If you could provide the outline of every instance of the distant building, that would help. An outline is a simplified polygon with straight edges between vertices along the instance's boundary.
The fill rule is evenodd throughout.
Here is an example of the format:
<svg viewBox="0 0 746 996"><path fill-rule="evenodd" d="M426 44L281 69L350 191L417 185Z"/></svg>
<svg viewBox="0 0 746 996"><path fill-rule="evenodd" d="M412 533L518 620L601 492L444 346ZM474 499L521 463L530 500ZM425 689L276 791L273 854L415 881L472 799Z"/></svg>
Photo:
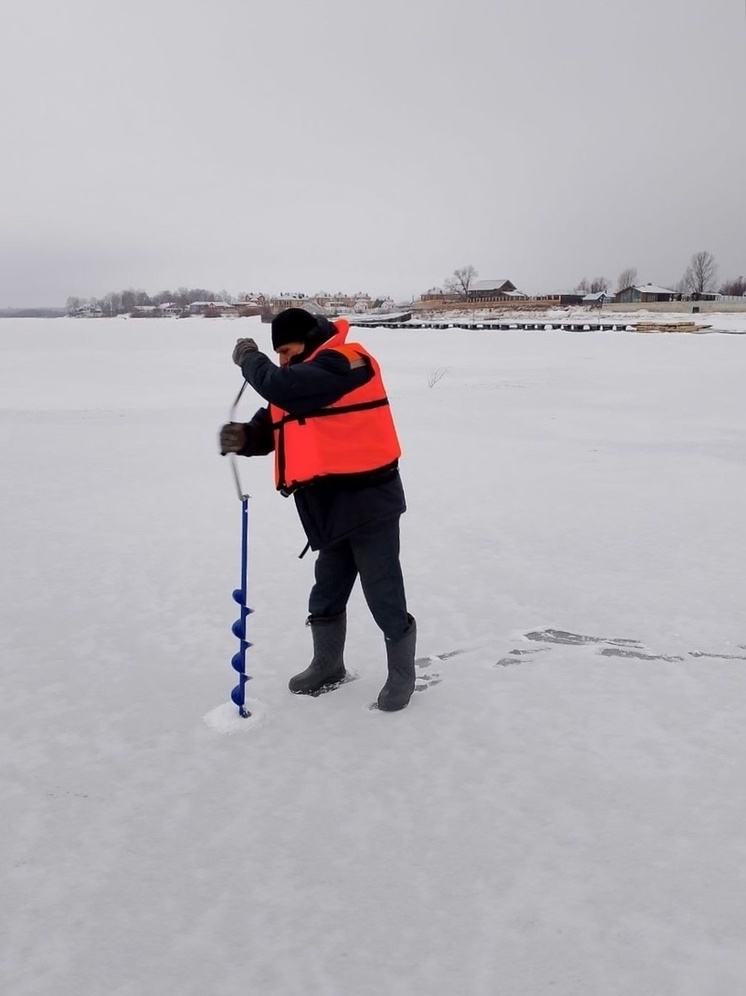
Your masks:
<svg viewBox="0 0 746 996"><path fill-rule="evenodd" d="M473 282L469 288L468 293L476 297L491 295L503 295L515 293L517 289L513 282L505 278L497 278L499 279L480 280Z"/></svg>
<svg viewBox="0 0 746 996"><path fill-rule="evenodd" d="M171 302L163 303L158 306L158 312L163 317L180 317L184 310L181 305Z"/></svg>
<svg viewBox="0 0 746 996"><path fill-rule="evenodd" d="M432 288L420 296L420 302L429 302L434 305L451 303L466 302L477 304L489 302L509 301L513 299L525 299L527 295L517 290L516 285L508 279L504 278L481 280L473 282L465 294L452 289L444 290L440 288Z"/></svg>
<svg viewBox="0 0 746 996"><path fill-rule="evenodd" d="M587 294L583 296L582 301L583 304L590 307L601 307L605 304L610 303L614 301L614 295L607 291L600 291Z"/></svg>
<svg viewBox="0 0 746 996"><path fill-rule="evenodd" d="M278 295L268 297L268 302L270 306L274 311L278 311L294 307L311 309L310 307L312 300L311 296L301 293L288 293L284 292Z"/></svg>
<svg viewBox="0 0 746 996"><path fill-rule="evenodd" d="M97 305L84 305L80 307L72 309L68 312L69 317L86 318L94 318L103 317L103 311L101 307Z"/></svg>
<svg viewBox="0 0 746 996"><path fill-rule="evenodd" d="M552 307L578 306L584 303L585 294L576 290L560 290L549 294L543 295L544 299L551 303Z"/></svg>
<svg viewBox="0 0 746 996"><path fill-rule="evenodd" d="M284 293L274 296L268 296L264 302L263 317L268 320L274 315L288 308L302 308L314 314L331 318L342 315L368 313L374 308L375 301L369 294L362 292L350 295L340 292L336 294L330 294L326 292L320 292L313 295Z"/></svg>
<svg viewBox="0 0 746 996"><path fill-rule="evenodd" d="M261 315L267 308L267 300L265 296L261 294L251 294L245 293L241 300L237 301L235 306L239 317L248 317Z"/></svg>
<svg viewBox="0 0 746 996"><path fill-rule="evenodd" d="M442 288L434 287L421 294L419 298L420 304L424 306L437 307L451 302L455 302L459 300L458 296L451 293L446 293Z"/></svg>
<svg viewBox="0 0 746 996"><path fill-rule="evenodd" d="M488 310L526 310L530 308L546 309L581 304L584 296L582 292L558 292L536 296L531 296L517 289L513 282L505 278L492 280L477 281L470 288L466 296L453 291L434 287L420 295L419 301L413 305L416 310L461 310L465 308Z"/></svg>
<svg viewBox="0 0 746 996"><path fill-rule="evenodd" d="M192 315L201 315L209 317L214 317L225 314L236 314L236 308L227 302L223 301L199 301L193 302L189 305L189 313Z"/></svg>
<svg viewBox="0 0 746 996"><path fill-rule="evenodd" d="M468 302L473 304L526 299L527 295L517 289L513 282L505 278L497 278L499 279L475 281L468 290L466 296Z"/></svg>
<svg viewBox="0 0 746 996"><path fill-rule="evenodd" d="M311 304L330 316L352 313L362 313L370 311L374 303L370 295L361 291L356 294L348 295L341 293L331 295L321 291L309 299Z"/></svg>
<svg viewBox="0 0 746 996"><path fill-rule="evenodd" d="M617 303L645 303L668 302L680 300L682 296L671 289L648 283L644 285L635 285L623 289L616 294L615 299Z"/></svg>

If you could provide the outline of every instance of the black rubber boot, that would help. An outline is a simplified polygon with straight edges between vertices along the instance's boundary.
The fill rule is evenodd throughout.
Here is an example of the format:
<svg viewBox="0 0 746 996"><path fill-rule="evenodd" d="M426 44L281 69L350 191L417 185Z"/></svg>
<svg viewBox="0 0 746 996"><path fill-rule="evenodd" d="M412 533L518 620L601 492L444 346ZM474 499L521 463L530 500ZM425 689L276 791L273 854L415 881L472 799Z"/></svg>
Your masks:
<svg viewBox="0 0 746 996"><path fill-rule="evenodd" d="M416 623L413 617L409 616L410 624L403 637L397 642L386 641L386 646L388 669L388 678L378 697L378 709L385 711L397 711L406 707L414 690L415 682L415 669Z"/></svg>
<svg viewBox="0 0 746 996"><path fill-rule="evenodd" d="M306 624L311 627L314 653L312 661L306 670L292 677L289 682L289 690L296 694L306 694L313 695L326 686L342 681L346 675L343 658L343 653L346 635L346 612L330 617L309 617Z"/></svg>

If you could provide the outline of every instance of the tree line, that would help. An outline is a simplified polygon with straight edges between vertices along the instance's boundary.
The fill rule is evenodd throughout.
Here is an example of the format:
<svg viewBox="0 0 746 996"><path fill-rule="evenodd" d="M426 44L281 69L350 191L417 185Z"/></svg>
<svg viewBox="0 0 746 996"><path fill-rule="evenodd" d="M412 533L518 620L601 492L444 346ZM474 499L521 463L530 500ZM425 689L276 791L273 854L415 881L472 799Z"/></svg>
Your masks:
<svg viewBox="0 0 746 996"><path fill-rule="evenodd" d="M711 252L704 250L693 254L680 280L671 290L683 295L692 295L718 292L726 296L743 296L746 292L746 276L730 278L717 287L718 264L715 257ZM478 274L473 264L455 269L452 275L445 280L444 287L447 292L466 299ZM611 291L612 282L604 276L593 278L583 277L574 288L574 292L586 294ZM616 294L637 284L638 277L637 267L626 267L618 276L615 288Z"/></svg>
<svg viewBox="0 0 746 996"><path fill-rule="evenodd" d="M746 276L740 276L728 279L718 285L718 265L715 255L705 249L693 254L682 276L672 289L677 293L684 295L719 293L725 296L743 296L746 292ZM623 271L619 276L616 289L617 293L635 284L637 280L637 269L632 267Z"/></svg>
<svg viewBox="0 0 746 996"><path fill-rule="evenodd" d="M217 293L209 289L180 287L176 291L166 290L150 295L143 290L130 288L126 290L109 293L100 298L83 298L72 296L67 298L66 307L69 314L83 309L100 309L104 316L112 317L122 314L130 314L135 308L172 303L184 308L197 301L212 301L216 300L232 302L233 298L225 289Z"/></svg>

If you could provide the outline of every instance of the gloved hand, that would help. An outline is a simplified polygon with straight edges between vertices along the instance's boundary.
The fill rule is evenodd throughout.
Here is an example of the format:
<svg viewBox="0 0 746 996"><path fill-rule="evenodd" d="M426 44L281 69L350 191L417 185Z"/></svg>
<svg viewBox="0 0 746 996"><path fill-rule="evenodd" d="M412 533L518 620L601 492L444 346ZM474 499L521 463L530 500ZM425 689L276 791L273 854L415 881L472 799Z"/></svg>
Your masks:
<svg viewBox="0 0 746 996"><path fill-rule="evenodd" d="M255 341L251 338L242 338L237 340L236 346L234 348L232 356L233 362L240 367L248 355L252 352L258 351L258 347Z"/></svg>
<svg viewBox="0 0 746 996"><path fill-rule="evenodd" d="M230 453L238 453L243 449L246 443L246 434L243 425L239 423L229 423L222 426L219 436L220 451L222 456Z"/></svg>

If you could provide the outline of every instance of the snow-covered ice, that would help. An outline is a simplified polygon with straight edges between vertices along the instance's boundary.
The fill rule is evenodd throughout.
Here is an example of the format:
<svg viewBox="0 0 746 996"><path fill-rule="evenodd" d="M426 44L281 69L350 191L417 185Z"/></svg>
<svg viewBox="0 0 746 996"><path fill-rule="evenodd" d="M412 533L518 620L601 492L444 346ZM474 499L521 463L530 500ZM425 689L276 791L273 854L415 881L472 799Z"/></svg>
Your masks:
<svg viewBox="0 0 746 996"><path fill-rule="evenodd" d="M735 996L746 991L746 525L746 338L732 335L364 330L358 337L381 358L404 448L402 471L410 508L402 521L403 560L411 610L418 619L418 689L407 711L391 715L369 710L385 677L383 643L357 591L351 604L347 659L359 678L318 699L290 696L286 679L309 661L305 611L314 557L296 558L305 543L292 504L273 493L269 460L241 462L251 499L249 720L239 720L229 702L241 514L227 463L217 455L216 436L240 382L229 356L236 336L253 333L266 348L268 327L248 321L6 321L0 324L0 607L2 806L0 990L4 996L524 996Z"/></svg>

